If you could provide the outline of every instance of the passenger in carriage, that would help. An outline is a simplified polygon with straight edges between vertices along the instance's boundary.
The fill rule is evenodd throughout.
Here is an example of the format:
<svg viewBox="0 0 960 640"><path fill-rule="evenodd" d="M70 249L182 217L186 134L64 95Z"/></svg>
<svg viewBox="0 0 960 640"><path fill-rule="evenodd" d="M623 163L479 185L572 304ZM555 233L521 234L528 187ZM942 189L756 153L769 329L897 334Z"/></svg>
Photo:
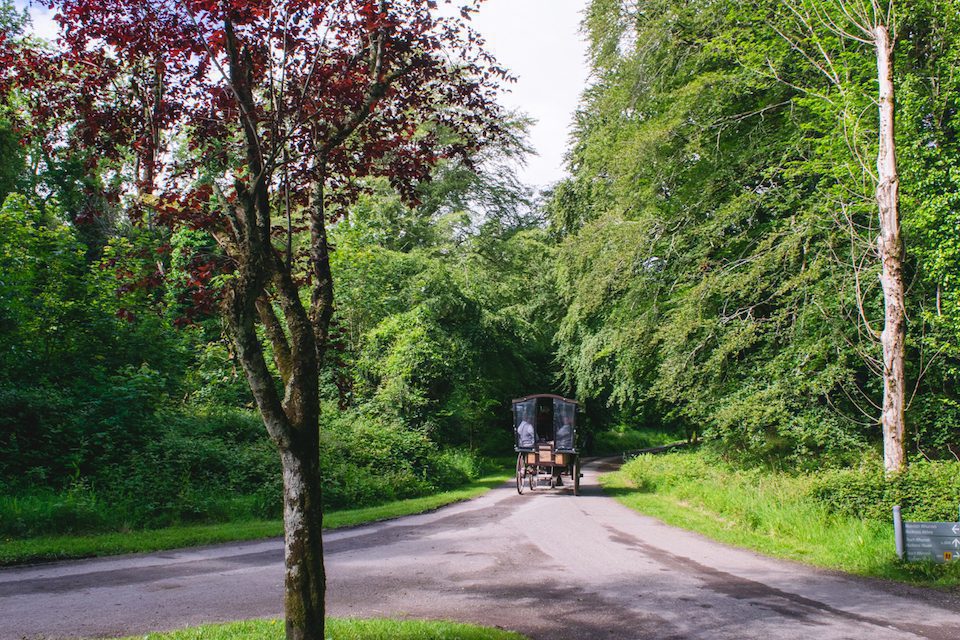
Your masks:
<svg viewBox="0 0 960 640"><path fill-rule="evenodd" d="M522 449L529 449L534 447L535 439L534 425L530 422L528 413L525 410L520 417L520 422L517 428L517 437L518 447Z"/></svg>
<svg viewBox="0 0 960 640"><path fill-rule="evenodd" d="M561 424L557 427L556 434L556 446L560 449L573 449L573 431L572 418L568 415L564 414L561 419Z"/></svg>

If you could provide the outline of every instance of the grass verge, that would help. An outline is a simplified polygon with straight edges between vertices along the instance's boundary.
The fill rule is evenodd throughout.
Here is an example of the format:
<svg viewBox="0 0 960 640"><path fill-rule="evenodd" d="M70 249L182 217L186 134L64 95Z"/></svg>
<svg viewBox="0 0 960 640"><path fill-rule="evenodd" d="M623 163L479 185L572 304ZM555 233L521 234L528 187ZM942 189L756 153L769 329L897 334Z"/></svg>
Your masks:
<svg viewBox="0 0 960 640"><path fill-rule="evenodd" d="M813 474L793 474L754 469L746 470L734 469L717 460L707 460L702 452L637 457L617 472L601 476L600 481L605 491L627 506L671 525L694 531L719 541L755 550L771 556L786 558L821 567L861 575L930 586L960 587L960 564L905 563L896 558L892 523L864 520L833 512L812 496Z"/></svg>
<svg viewBox="0 0 960 640"><path fill-rule="evenodd" d="M337 640L524 640L524 636L516 633L497 629L443 621L402 621L383 619L360 620L352 619L328 619L326 626L326 638ZM281 640L285 637L283 620L249 620L231 623L207 625L169 632L132 636L123 640Z"/></svg>
<svg viewBox="0 0 960 640"><path fill-rule="evenodd" d="M659 430L643 429L630 429L622 427L616 427L608 431L604 431L596 434L593 449L595 455L617 455L632 451L665 445L675 442L679 439L677 434Z"/></svg>
<svg viewBox="0 0 960 640"><path fill-rule="evenodd" d="M3 540L0 544L0 566L69 559L154 551L235 541L251 540L279 536L283 534L282 521L242 521L219 524L183 526L159 529L77 536L42 537L19 540ZM324 517L325 528L329 530L429 511L449 504L474 498L508 480L513 475L506 472L498 472L479 479L461 488L423 497L401 500L373 507L328 512Z"/></svg>

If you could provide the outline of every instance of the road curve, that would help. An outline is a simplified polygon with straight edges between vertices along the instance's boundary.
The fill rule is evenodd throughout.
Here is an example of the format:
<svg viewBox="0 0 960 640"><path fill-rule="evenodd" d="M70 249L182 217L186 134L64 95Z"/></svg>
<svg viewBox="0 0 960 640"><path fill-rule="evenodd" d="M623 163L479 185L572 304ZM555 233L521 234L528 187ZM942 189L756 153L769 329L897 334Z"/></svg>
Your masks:
<svg viewBox="0 0 960 640"><path fill-rule="evenodd" d="M512 485L496 489L481 498L417 516L330 533L325 536L329 611L334 616L442 618L515 629L537 639L591 639L595 638L785 640L815 636L817 640L926 638L942 640L960 639L960 598L955 595L853 578L728 547L637 514L603 495L594 480L600 464L586 465L582 496L574 497L568 488L517 494ZM108 637L189 626L205 622L282 615L282 548L278 539L157 553L0 570L0 640Z"/></svg>

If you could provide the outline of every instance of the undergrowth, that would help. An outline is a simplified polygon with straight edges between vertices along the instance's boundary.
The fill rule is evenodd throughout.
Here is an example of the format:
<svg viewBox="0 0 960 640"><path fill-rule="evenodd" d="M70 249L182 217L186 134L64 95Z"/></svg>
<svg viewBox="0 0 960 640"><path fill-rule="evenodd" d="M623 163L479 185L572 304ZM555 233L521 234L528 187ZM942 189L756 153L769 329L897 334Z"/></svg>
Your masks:
<svg viewBox="0 0 960 640"><path fill-rule="evenodd" d="M659 446L675 442L679 439L677 435L663 430L635 429L622 425L596 434L594 438L593 448L595 455L612 455Z"/></svg>
<svg viewBox="0 0 960 640"><path fill-rule="evenodd" d="M915 463L909 472L887 484L877 461L868 459L857 469L794 473L760 468L743 469L734 467L704 451L691 452L640 456L630 461L617 473L601 479L606 489L629 506L659 518L670 524L695 530L720 540L824 567L838 569L864 575L945 586L960 586L960 564L903 563L896 557L892 523L892 500L902 504L905 520L957 520L959 463Z"/></svg>
<svg viewBox="0 0 960 640"><path fill-rule="evenodd" d="M130 452L129 458L86 475L78 472L59 488L30 476L0 480L0 538L16 539L63 534L121 532L187 525L275 519L282 511L282 478L278 455L257 416L249 411L219 409L192 414L169 412L160 414L160 423L151 427L154 437L142 447ZM321 458L324 508L330 511L366 507L434 494L466 485L491 469L474 451L439 448L424 432L372 423L357 416L331 411L322 429Z"/></svg>
<svg viewBox="0 0 960 640"><path fill-rule="evenodd" d="M154 551L194 546L281 536L283 532L282 520L246 520L217 524L206 524L169 527L159 529L80 535L59 535L35 537L24 539L0 539L0 566L68 559ZM497 486L502 485L511 475L507 461L496 461L502 464L502 469L455 489L420 497L394 501L375 506L329 511L324 514L324 529L336 529L428 511L453 503L474 498Z"/></svg>

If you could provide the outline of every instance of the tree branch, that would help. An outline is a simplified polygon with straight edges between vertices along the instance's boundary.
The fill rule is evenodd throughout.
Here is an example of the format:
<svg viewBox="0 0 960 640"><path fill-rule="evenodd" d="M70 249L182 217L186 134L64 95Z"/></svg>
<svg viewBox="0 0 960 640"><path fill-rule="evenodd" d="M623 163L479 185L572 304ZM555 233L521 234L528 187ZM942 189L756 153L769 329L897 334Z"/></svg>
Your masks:
<svg viewBox="0 0 960 640"><path fill-rule="evenodd" d="M273 351L274 361L280 374L282 382L286 385L290 379L293 366L291 351L281 323L269 298L265 294L257 299L256 306L261 323L271 344Z"/></svg>

